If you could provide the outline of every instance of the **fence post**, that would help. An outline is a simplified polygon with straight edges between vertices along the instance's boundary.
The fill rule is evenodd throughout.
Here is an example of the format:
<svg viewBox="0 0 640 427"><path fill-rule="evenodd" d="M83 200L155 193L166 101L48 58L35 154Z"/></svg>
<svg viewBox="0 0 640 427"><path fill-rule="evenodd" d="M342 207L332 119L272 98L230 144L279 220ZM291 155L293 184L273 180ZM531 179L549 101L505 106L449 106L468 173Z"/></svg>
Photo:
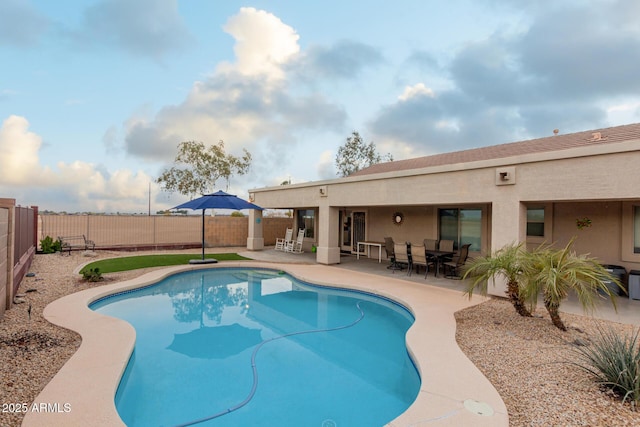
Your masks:
<svg viewBox="0 0 640 427"><path fill-rule="evenodd" d="M32 210L33 216L33 223L32 227L33 237L33 246L37 249L39 241L38 240L38 213L39 209L38 206L29 206Z"/></svg>

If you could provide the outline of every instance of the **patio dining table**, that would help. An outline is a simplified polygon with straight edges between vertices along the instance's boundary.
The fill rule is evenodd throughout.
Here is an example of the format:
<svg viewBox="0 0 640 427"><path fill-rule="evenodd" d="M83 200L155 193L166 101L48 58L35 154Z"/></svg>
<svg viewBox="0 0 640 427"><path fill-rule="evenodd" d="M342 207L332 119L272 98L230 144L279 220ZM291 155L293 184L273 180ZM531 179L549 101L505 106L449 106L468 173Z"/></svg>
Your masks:
<svg viewBox="0 0 640 427"><path fill-rule="evenodd" d="M433 250L426 250L425 252L428 257L433 257L435 260L436 268L435 277L438 277L439 273L440 264L444 258L453 256L454 252L447 251Z"/></svg>

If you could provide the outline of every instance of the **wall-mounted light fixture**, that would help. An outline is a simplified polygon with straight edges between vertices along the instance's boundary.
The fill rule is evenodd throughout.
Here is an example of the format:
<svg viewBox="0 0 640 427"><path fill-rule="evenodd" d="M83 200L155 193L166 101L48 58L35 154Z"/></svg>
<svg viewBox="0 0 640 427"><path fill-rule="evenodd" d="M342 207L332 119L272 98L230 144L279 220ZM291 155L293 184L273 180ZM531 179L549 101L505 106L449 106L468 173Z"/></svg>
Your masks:
<svg viewBox="0 0 640 427"><path fill-rule="evenodd" d="M503 167L495 169L495 185L512 185L516 184L516 170L515 166L511 166L507 167Z"/></svg>

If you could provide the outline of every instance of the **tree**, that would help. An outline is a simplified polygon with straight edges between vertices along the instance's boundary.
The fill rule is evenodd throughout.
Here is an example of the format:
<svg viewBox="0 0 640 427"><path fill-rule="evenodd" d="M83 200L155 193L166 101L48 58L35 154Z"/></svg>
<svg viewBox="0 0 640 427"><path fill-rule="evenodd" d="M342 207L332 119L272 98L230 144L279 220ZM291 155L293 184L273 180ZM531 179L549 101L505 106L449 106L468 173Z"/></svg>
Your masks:
<svg viewBox="0 0 640 427"><path fill-rule="evenodd" d="M483 295L487 294L488 280L495 275L503 275L507 280L507 295L519 314L528 317L532 315L526 304L534 306L540 294L554 326L566 332L566 327L560 318L559 309L561 302L568 297L570 291L575 292L585 312L594 308L600 291L609 297L615 307L614 293L606 285L611 282L621 286L618 280L601 265L597 260L586 255L578 255L572 250L573 238L564 249L554 249L549 246L541 246L530 252L523 249L522 245L509 245L499 250L492 256L480 257L471 262L465 272L464 278L470 277L474 279L468 284L467 293L471 298L474 288L478 288Z"/></svg>
<svg viewBox="0 0 640 427"><path fill-rule="evenodd" d="M230 177L235 174L243 175L248 171L251 161L251 154L244 148L244 154L241 158L225 153L224 143L221 139L217 145L212 145L207 148L204 143L192 141L182 142L178 145L178 154L173 162L177 165L165 170L155 181L161 184L164 190L172 192L176 191L190 197L200 194L207 194L213 192L217 179L224 178L228 188Z"/></svg>
<svg viewBox="0 0 640 427"><path fill-rule="evenodd" d="M492 255L483 256L474 259L465 270L464 279L468 277L473 279L468 283L467 294L471 297L475 288L478 288L482 295L487 295L489 280L496 276L503 276L507 281L507 287L506 294L518 314L525 317L531 317L531 313L525 304L525 300L521 292L521 280L525 271L530 268L530 263L526 251L522 248L522 244L517 245L511 244L500 249Z"/></svg>
<svg viewBox="0 0 640 427"><path fill-rule="evenodd" d="M532 300L542 293L544 304L554 325L562 331L567 329L560 316L559 309L561 302L566 299L570 291L575 292L581 305L585 311L592 310L595 306L599 291L608 296L615 308L615 300L613 292L608 288L607 283L612 282L621 287L619 281L600 264L597 260L586 255L578 255L571 249L574 242L573 238L564 249L540 248L532 253L531 259L533 264L532 275L527 278L523 291L524 298Z"/></svg>
<svg viewBox="0 0 640 427"><path fill-rule="evenodd" d="M373 141L366 145L357 131L353 131L352 136L348 137L345 144L339 148L336 158L335 163L338 170L337 175L345 177L366 167L385 161L393 161L392 155L388 153L382 156L378 153Z"/></svg>

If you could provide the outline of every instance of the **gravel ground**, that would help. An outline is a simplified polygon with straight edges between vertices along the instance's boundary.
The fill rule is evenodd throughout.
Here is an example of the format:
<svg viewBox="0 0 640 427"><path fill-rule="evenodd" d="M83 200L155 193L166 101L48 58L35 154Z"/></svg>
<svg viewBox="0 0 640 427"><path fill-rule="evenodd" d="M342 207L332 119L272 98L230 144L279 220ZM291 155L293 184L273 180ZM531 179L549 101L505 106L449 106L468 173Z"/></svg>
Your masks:
<svg viewBox="0 0 640 427"><path fill-rule="evenodd" d="M610 326L623 333L633 332L632 326L593 320L587 317L564 314L563 319L570 329L563 333L552 326L545 313L530 319L520 318L507 301L494 299L480 305L458 312L456 316L458 327L456 337L461 348L494 385L504 400L509 412L511 426L629 426L640 425L640 412L633 412L629 405L598 389L585 374L564 362L572 358L572 348L576 340L587 344L595 332L598 324ZM31 405L40 391L79 347L81 340L76 333L50 324L42 317L42 311L48 303L65 295L92 287L132 278L151 269L105 275L106 280L97 284L83 283L74 271L79 265L92 260L77 251L70 256L50 255L37 255L30 270L36 276L25 278L19 290L24 301L6 312L0 323L0 410L0 426L18 426L23 417L12 404ZM122 255L114 252L101 251L94 255L98 258Z"/></svg>
<svg viewBox="0 0 640 427"><path fill-rule="evenodd" d="M494 299L456 313L457 327L456 338L459 345L464 352L494 385L505 402L512 426L640 426L640 412L633 411L629 404L622 404L620 399L598 388L585 373L566 362L575 360L575 344L588 344L597 333L599 327L611 327L621 334L629 334L635 331L632 326L599 320L588 317L561 313L562 318L569 331L563 332L553 326L543 306L539 307L532 318L524 318L516 314L515 309L507 300Z"/></svg>

